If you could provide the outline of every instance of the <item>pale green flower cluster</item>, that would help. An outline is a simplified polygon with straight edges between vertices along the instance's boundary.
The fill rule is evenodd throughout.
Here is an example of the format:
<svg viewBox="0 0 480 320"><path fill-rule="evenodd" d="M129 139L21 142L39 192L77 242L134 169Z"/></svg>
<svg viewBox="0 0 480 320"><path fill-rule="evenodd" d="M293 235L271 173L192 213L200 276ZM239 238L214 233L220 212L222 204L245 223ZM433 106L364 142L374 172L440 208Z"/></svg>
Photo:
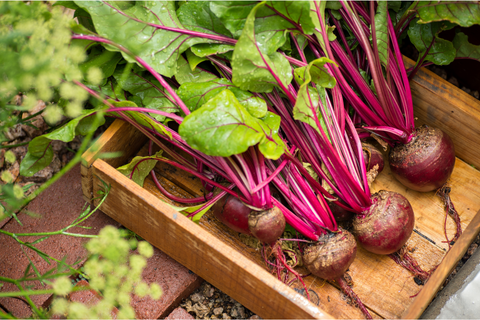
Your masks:
<svg viewBox="0 0 480 320"><path fill-rule="evenodd" d="M22 106L22 110L29 110L35 106L38 100L49 102L63 100L62 109L55 103L48 103L44 116L49 123L56 123L64 115L71 117L77 117L81 112L88 95L82 88L74 85L71 81L81 81L85 78L92 79L98 78L99 69L87 71L85 76L78 65L86 60L86 55L82 46L71 43L71 27L72 19L65 15L60 7L50 7L41 1L35 2L6 1L0 3L0 55L2 59L0 66L0 77L2 81L0 88L0 108L9 109L4 107L20 92L25 94ZM0 128L5 125L5 115L0 115Z"/></svg>
<svg viewBox="0 0 480 320"><path fill-rule="evenodd" d="M160 286L155 283L149 285L142 281L141 274L147 263L146 259L153 255L153 247L145 241L138 242L135 238L128 240L124 239L118 229L112 226L108 226L100 231L99 237L89 241L86 246L91 256L84 266L84 271L88 275L90 287L102 294L102 300L95 306L87 306L77 302L71 302L62 297L55 300L52 308L53 314L65 315L69 318L78 319L111 318L113 308L117 307L119 311L116 318L135 318L134 310L130 305L132 292L141 298L149 295L154 299L159 299L162 293ZM72 286L69 279L65 277L57 279L53 286L55 293L59 296L64 296L71 292ZM139 254L131 254L132 248L137 248Z"/></svg>

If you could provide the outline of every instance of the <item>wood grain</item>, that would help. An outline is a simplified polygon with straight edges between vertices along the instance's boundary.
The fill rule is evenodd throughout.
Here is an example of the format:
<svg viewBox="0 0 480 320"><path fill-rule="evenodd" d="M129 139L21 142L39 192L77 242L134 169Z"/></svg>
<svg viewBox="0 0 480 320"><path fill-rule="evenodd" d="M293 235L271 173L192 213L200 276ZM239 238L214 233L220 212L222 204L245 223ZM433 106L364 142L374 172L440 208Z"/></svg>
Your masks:
<svg viewBox="0 0 480 320"><path fill-rule="evenodd" d="M437 292L439 291L446 278L453 270L458 262L463 256L472 242L477 236L480 230L480 211L479 211L465 230L456 243L445 256L442 262L432 275L430 279L414 301L402 316L403 319L419 318L428 306Z"/></svg>
<svg viewBox="0 0 480 320"><path fill-rule="evenodd" d="M418 120L415 125L427 124L441 129L449 135L453 140L457 157L474 166L480 168L480 131L480 102L476 99L453 85L427 69L422 67L410 83L414 107L414 113ZM413 66L414 62L404 56L405 67L409 68Z"/></svg>
<svg viewBox="0 0 480 320"><path fill-rule="evenodd" d="M249 259L194 223L136 184L125 177L104 161L99 159L92 164L93 176L104 181L112 186L111 192L102 206L102 210L126 227L132 230L182 264L186 266L196 266L194 272L233 297L257 314L271 318L307 318L328 319L332 317L318 308L300 294L280 282L268 272ZM99 187L94 183L94 192Z"/></svg>

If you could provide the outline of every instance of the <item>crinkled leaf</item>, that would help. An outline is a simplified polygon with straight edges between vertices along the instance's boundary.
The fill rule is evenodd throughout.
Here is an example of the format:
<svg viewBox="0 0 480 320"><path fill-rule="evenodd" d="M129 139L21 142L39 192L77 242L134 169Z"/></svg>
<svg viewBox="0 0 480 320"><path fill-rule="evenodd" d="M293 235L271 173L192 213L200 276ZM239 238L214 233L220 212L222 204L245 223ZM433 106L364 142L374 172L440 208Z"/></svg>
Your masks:
<svg viewBox="0 0 480 320"><path fill-rule="evenodd" d="M456 50L456 57L467 58L473 59L479 61L480 61L480 46L476 45L474 45L468 42L468 36L461 32L458 32L453 40L453 44Z"/></svg>
<svg viewBox="0 0 480 320"><path fill-rule="evenodd" d="M310 5L309 1L268 1L266 6L274 9L274 11L278 12L285 17L297 25L301 26L303 33L308 35L313 34L315 27L312 20L310 16ZM333 4L335 7L335 2L328 1L326 6Z"/></svg>
<svg viewBox="0 0 480 320"><path fill-rule="evenodd" d="M225 89L207 102L200 108L196 110L186 117L179 128L179 133L191 147L208 155L226 157L245 152L249 147L257 144L263 140L268 133L265 129L266 124L260 120L250 115L246 109L240 104L233 93L229 90Z"/></svg>
<svg viewBox="0 0 480 320"><path fill-rule="evenodd" d="M317 123L317 119L326 135L328 136L328 132L320 110L320 99L325 103L325 99L319 94L319 90L324 96L325 90L318 82L313 80L319 80L318 71L321 70L317 65L321 66L322 68L325 63L334 61L324 58L320 58L310 63L303 70L304 74L303 76L304 82L300 87L295 105L293 111L293 117L297 120L307 123L320 133L321 132ZM310 86L310 82L315 82L317 85L317 90Z"/></svg>
<svg viewBox="0 0 480 320"><path fill-rule="evenodd" d="M210 1L188 1L177 10L177 14L178 18L184 27L189 30L218 35L224 35L228 37L232 37L232 33L226 28L222 22L210 9Z"/></svg>
<svg viewBox="0 0 480 320"><path fill-rule="evenodd" d="M102 118L97 127L93 127L90 115L92 118L96 110L83 110L82 115L70 121L61 127L49 133L37 137L30 141L27 154L22 161L20 167L20 174L27 177L33 176L34 174L43 169L50 164L53 158L53 151L51 145L52 141L57 140L65 142L70 142L79 134L84 134L91 130L95 130L104 123L104 119Z"/></svg>
<svg viewBox="0 0 480 320"><path fill-rule="evenodd" d="M452 23L457 24L463 27L469 27L475 24L480 24L480 8L479 1L421 1L416 8L419 19L418 23L422 24L426 24L437 21L448 21Z"/></svg>
<svg viewBox="0 0 480 320"><path fill-rule="evenodd" d="M158 123L152 118L148 115L140 112L134 111L121 111L126 115L137 123L149 129L151 129L170 138L172 137L170 132L165 129L162 125ZM109 100L110 103L116 107L120 108L123 107L138 107L134 102L130 101L117 101ZM116 112L107 112L107 116L111 114L117 116Z"/></svg>
<svg viewBox="0 0 480 320"><path fill-rule="evenodd" d="M408 30L408 35L411 41L419 52L419 57L422 57L429 48L428 53L425 58L426 61L430 61L438 65L447 65L453 61L455 57L456 51L452 43L451 42L438 37L440 32L451 27L443 22L435 22L427 24L420 24L412 22Z"/></svg>
<svg viewBox="0 0 480 320"><path fill-rule="evenodd" d="M282 139L279 137L278 132L280 125L281 120L280 116L274 114L269 112L262 119L261 118L262 122L260 122L265 133L265 138L259 143L258 147L260 151L266 158L276 160L284 153L285 149L285 145Z"/></svg>
<svg viewBox="0 0 480 320"><path fill-rule="evenodd" d="M287 59L277 52L268 55L268 46L264 46L261 42L257 42L257 35L254 29L255 15L258 9L264 6L266 3L260 3L253 8L247 19L243 32L235 46L232 61L232 82L241 89L256 92L271 92L277 81L274 76L286 87L290 84L292 77L291 67Z"/></svg>
<svg viewBox="0 0 480 320"><path fill-rule="evenodd" d="M142 73L135 70L131 71L125 79L123 76L123 69L119 69L114 73L114 77L122 89L129 92L135 96L129 99L136 104L143 107L157 110L172 113L176 113L179 109L172 101L173 99L170 95L152 75L148 73ZM163 122L166 118L165 116L152 113L149 113L150 116L159 121Z"/></svg>
<svg viewBox="0 0 480 320"><path fill-rule="evenodd" d="M326 51L325 46L324 40L322 34L319 32L321 29L320 21L318 16L325 17L325 11L326 7L330 3L326 1L317 2L318 6L318 11L314 1L310 1L310 16L313 23L316 29L314 33L319 42L320 45L324 51ZM335 26L325 25L326 30L329 41L334 41L336 38L335 33L334 35Z"/></svg>
<svg viewBox="0 0 480 320"><path fill-rule="evenodd" d="M323 57L313 61L306 66L295 69L294 73L296 81L300 85L304 84L305 80L305 77L310 77L311 81L322 87L332 88L336 85L336 81L334 77L329 73L325 66L326 63L331 63L335 64L332 60ZM308 68L308 74L306 71Z"/></svg>
<svg viewBox="0 0 480 320"><path fill-rule="evenodd" d="M88 11L92 18L96 30L100 35L121 45L140 57L161 74L170 77L174 75L177 69L177 61L181 53L193 44L200 43L211 43L216 41L196 37L193 38L176 32L158 29L131 19L134 18L142 21L170 27L184 29L177 17L175 11L175 1L140 1L132 3L91 1L76 1L77 5ZM135 62L130 56L122 52L122 54L127 61ZM121 51L113 46L107 46L110 51ZM118 6L123 6L127 9L121 10Z"/></svg>
<svg viewBox="0 0 480 320"><path fill-rule="evenodd" d="M284 1L280 2L269 2L267 6L261 6L256 14L257 18L254 23L254 29L257 36L257 42L264 46L267 54L272 54L286 42L286 37L285 30L296 30L296 26L287 19L295 20L300 19L301 23L305 23L307 28L312 24L308 17L308 11L296 11L300 8L304 10L307 3L303 1ZM228 30L233 34L234 38L238 38L242 35L247 19L258 2L252 1L214 1L210 3L210 8L223 23ZM295 9L282 17L282 13L278 14L275 10L279 8L286 12L288 7ZM279 7L274 10L275 6Z"/></svg>
<svg viewBox="0 0 480 320"><path fill-rule="evenodd" d="M132 180L139 185L143 187L144 181L147 176L148 176L155 166L158 160L154 159L162 156L162 149L154 155L150 156L143 156L145 157L138 156L134 157L131 162L116 169L119 170L118 171Z"/></svg>
<svg viewBox="0 0 480 320"><path fill-rule="evenodd" d="M229 89L234 94L241 105L253 116L257 118L260 118L266 115L267 109L266 101L255 96L249 92L241 90L241 89L234 87L232 83L226 79L219 79L200 83L185 83L181 85L177 92L179 96L184 102L191 112L199 108L209 100L225 89Z"/></svg>
<svg viewBox="0 0 480 320"><path fill-rule="evenodd" d="M177 63L177 70L175 76L175 78L180 85L187 82L203 82L218 79L216 75L205 70L199 67L192 71L189 64L186 59L180 56Z"/></svg>
<svg viewBox="0 0 480 320"><path fill-rule="evenodd" d="M387 1L379 1L378 4L377 11L374 18L378 52L379 56L381 62L386 66L388 62L388 42L389 38L388 38L387 15Z"/></svg>

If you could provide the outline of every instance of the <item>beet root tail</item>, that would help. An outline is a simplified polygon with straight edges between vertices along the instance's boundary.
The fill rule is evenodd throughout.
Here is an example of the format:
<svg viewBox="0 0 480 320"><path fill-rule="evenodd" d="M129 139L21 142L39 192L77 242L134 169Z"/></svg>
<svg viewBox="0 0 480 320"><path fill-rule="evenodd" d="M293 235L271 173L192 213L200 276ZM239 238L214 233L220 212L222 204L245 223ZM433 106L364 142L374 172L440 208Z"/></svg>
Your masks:
<svg viewBox="0 0 480 320"><path fill-rule="evenodd" d="M372 319L372 317L366 308L358 297L347 283L343 275L342 276L338 278L335 280L339 285L342 291L343 292L358 306L366 318L367 319Z"/></svg>

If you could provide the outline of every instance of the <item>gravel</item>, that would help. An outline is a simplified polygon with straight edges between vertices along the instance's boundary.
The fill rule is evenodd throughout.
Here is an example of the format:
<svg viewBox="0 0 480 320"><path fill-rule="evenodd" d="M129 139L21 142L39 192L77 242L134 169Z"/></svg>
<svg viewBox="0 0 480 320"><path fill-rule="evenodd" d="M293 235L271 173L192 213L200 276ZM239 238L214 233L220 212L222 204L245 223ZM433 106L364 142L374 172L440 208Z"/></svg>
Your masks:
<svg viewBox="0 0 480 320"><path fill-rule="evenodd" d="M224 293L207 282L204 282L196 291L182 301L180 305L183 308L193 316L198 319L262 319Z"/></svg>

